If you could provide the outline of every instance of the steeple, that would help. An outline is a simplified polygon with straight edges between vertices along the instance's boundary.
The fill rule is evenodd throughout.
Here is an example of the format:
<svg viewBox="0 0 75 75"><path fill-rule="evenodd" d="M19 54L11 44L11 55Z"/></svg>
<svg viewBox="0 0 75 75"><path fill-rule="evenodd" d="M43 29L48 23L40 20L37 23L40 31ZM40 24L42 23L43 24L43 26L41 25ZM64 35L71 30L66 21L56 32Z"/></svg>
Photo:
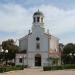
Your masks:
<svg viewBox="0 0 75 75"><path fill-rule="evenodd" d="M38 11L36 11L33 15L33 25L40 25L42 28L44 24L43 20L44 16L42 12L39 11L39 8Z"/></svg>

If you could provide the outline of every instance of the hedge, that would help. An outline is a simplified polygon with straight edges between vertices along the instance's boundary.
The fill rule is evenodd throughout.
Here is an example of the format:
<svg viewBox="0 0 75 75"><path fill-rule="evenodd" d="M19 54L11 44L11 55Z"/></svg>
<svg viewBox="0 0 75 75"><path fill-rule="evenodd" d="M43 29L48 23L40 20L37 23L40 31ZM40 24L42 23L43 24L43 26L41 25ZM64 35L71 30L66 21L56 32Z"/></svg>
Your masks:
<svg viewBox="0 0 75 75"><path fill-rule="evenodd" d="M65 65L55 66L44 66L43 69L44 71L53 70L57 70L70 69L75 69L75 64L69 64Z"/></svg>
<svg viewBox="0 0 75 75"><path fill-rule="evenodd" d="M16 70L23 70L24 68L24 66L16 65L18 66L4 66L0 67L0 73L11 71Z"/></svg>

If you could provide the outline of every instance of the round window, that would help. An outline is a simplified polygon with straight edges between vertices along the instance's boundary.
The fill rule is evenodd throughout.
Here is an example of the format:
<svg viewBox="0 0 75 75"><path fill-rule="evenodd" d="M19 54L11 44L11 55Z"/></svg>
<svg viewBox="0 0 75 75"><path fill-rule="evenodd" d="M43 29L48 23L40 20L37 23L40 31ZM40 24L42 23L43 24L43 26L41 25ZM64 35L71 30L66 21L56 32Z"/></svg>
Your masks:
<svg viewBox="0 0 75 75"><path fill-rule="evenodd" d="M38 41L41 39L38 37L35 39Z"/></svg>

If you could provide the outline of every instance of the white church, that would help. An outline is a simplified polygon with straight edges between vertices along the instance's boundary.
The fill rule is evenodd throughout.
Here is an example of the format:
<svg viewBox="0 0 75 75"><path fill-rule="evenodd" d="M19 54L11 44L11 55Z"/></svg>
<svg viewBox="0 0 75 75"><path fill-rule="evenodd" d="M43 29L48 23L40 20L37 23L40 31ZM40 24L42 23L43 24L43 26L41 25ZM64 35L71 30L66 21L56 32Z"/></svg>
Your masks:
<svg viewBox="0 0 75 75"><path fill-rule="evenodd" d="M15 64L18 65L26 65L30 67L43 66L47 63L51 64L52 65L56 65L54 64L59 65L61 64L61 56L59 48L59 39L56 37L50 34L48 33L50 32L45 32L44 23L44 14L38 10L39 11L36 11L33 15L33 20L32 29L32 33L29 29L29 31L28 35L26 35L23 37L19 39L19 53L16 54L15 61L16 59Z"/></svg>

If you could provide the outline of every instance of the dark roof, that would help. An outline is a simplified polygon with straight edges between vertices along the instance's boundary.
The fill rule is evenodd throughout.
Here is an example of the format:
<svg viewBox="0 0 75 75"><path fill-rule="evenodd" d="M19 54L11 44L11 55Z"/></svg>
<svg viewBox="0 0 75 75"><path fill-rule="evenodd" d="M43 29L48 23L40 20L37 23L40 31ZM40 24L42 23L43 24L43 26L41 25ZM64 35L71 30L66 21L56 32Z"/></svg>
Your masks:
<svg viewBox="0 0 75 75"><path fill-rule="evenodd" d="M17 52L17 54L26 54L27 52L27 50L24 50Z"/></svg>
<svg viewBox="0 0 75 75"><path fill-rule="evenodd" d="M38 15L44 16L43 15L43 13L38 10L38 11L35 12L33 16Z"/></svg>

